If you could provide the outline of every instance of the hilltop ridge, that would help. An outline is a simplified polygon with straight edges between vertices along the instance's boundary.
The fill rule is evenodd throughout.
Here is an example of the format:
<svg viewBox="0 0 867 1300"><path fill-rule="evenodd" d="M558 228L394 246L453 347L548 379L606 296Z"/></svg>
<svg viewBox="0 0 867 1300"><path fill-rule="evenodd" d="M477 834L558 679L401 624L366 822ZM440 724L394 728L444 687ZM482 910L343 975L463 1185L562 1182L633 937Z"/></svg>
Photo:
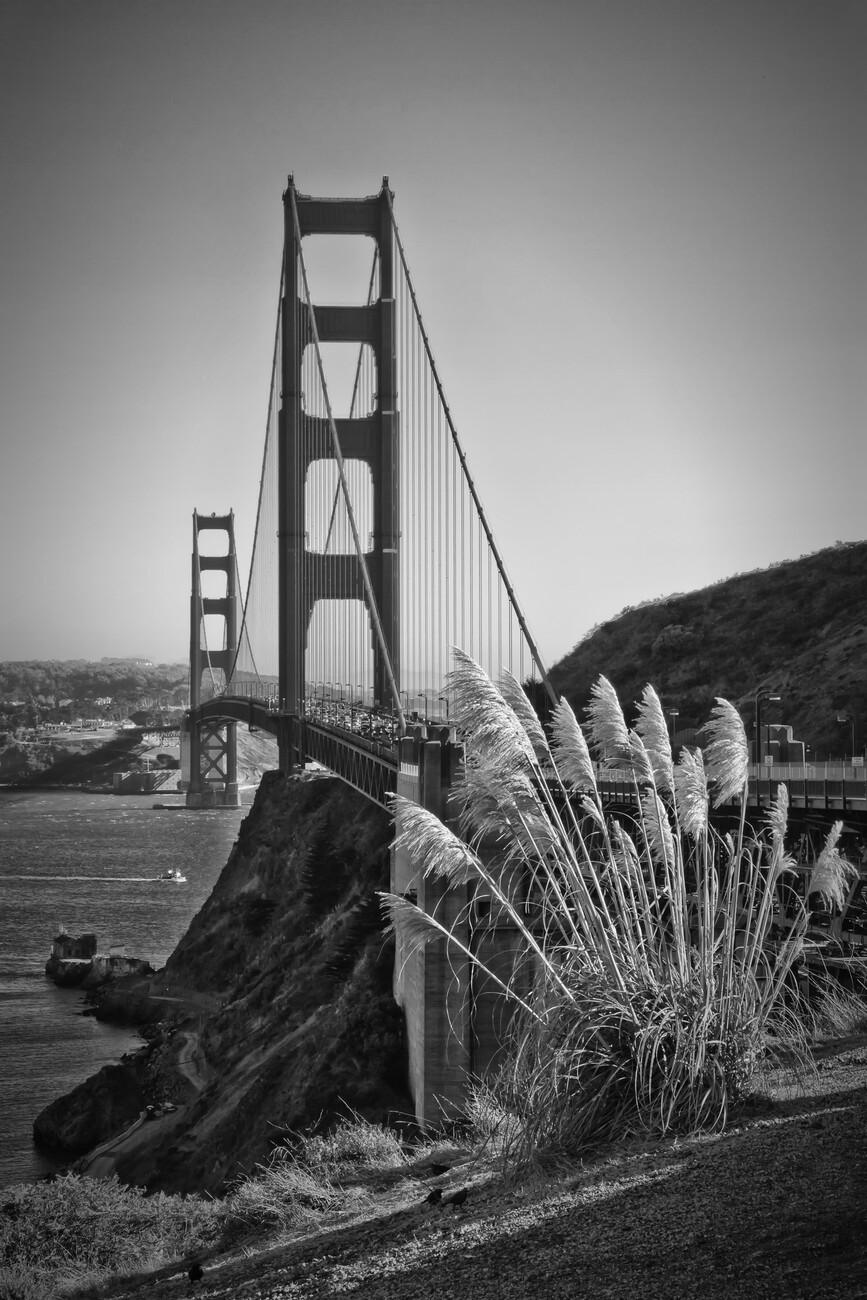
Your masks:
<svg viewBox="0 0 867 1300"><path fill-rule="evenodd" d="M552 682L580 714L589 699L592 685L601 672L613 683L627 712L648 681L656 688L666 712L677 709L676 732L701 726L708 718L717 696L728 698L750 722L756 691L766 687L782 697L772 721L790 724L818 758L851 752L851 727L837 722L840 714L856 720L856 753L863 753L867 724L867 674L863 668L867 642L867 541L844 543L763 569L735 576L690 593L676 594L624 609L619 615L592 629L551 670Z"/></svg>

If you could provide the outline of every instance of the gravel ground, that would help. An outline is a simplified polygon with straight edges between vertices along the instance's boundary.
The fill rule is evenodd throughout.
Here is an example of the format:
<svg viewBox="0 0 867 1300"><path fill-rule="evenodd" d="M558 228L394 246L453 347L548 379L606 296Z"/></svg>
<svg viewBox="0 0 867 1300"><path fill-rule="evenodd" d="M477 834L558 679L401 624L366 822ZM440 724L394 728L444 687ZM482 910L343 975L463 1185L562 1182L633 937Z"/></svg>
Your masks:
<svg viewBox="0 0 867 1300"><path fill-rule="evenodd" d="M241 1258L205 1261L204 1279L194 1287L199 1298L230 1297L234 1300L309 1300L340 1296L389 1300L435 1297L439 1300L629 1299L633 1294L711 1300L784 1297L788 1300L854 1300L867 1297L867 1040L861 1038L827 1051L808 1086L776 1086L773 1103L756 1107L723 1136L631 1146L558 1171L558 1176L512 1187L474 1162L455 1167L438 1180L384 1183L367 1218L335 1221L277 1247ZM165 1300L191 1290L186 1273L175 1267L144 1279L102 1287L101 1297ZM464 1185L470 1192L461 1210L423 1205L425 1191L438 1184L447 1195Z"/></svg>

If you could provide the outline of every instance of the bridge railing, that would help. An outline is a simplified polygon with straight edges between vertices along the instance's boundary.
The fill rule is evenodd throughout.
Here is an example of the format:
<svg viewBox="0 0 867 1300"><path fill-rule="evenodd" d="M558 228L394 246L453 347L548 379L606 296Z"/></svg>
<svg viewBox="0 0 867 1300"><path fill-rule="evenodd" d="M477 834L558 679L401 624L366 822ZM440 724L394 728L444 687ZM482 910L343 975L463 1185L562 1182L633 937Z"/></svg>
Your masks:
<svg viewBox="0 0 867 1300"><path fill-rule="evenodd" d="M812 810L828 814L850 814L867 815L867 775L861 766L830 764L753 766L749 768L748 800L751 807L770 808L780 784L787 785L790 809ZM599 788L603 798L619 805L629 806L637 802L633 777L625 771L605 770L597 767L596 771Z"/></svg>
<svg viewBox="0 0 867 1300"><path fill-rule="evenodd" d="M867 768L862 764L829 762L806 764L763 764L758 767L751 765L750 774L752 778L779 780L802 780L859 782L867 786Z"/></svg>

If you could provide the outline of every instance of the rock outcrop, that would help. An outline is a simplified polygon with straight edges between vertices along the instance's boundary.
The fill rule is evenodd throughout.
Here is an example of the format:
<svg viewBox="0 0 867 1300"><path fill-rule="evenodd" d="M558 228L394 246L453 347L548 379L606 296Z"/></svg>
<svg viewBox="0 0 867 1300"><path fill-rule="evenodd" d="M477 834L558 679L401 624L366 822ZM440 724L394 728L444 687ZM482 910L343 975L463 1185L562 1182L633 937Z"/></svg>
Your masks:
<svg viewBox="0 0 867 1300"><path fill-rule="evenodd" d="M136 1118L146 1104L139 1067L132 1060L126 1059L119 1064L106 1066L67 1095L52 1102L40 1114L34 1124L34 1136L38 1144L55 1152L72 1157L81 1155L129 1126Z"/></svg>
<svg viewBox="0 0 867 1300"><path fill-rule="evenodd" d="M148 1143L117 1152L117 1171L123 1180L155 1190L218 1192L267 1157L271 1148L288 1134L352 1109L374 1120L410 1115L402 1016L392 997L393 945L384 933L375 891L387 887L390 833L389 817L334 777L289 777L267 773L220 879L163 970L150 978L115 981L92 994L99 1015L158 1021L153 1042L135 1060L137 1099L174 1100L184 1109L167 1124L148 1125Z"/></svg>
<svg viewBox="0 0 867 1300"><path fill-rule="evenodd" d="M154 968L146 960L117 955L96 954L91 958L58 957L52 954L46 963L45 970L47 976L60 987L81 987L86 990L93 990L107 983L132 976L141 977L154 974Z"/></svg>

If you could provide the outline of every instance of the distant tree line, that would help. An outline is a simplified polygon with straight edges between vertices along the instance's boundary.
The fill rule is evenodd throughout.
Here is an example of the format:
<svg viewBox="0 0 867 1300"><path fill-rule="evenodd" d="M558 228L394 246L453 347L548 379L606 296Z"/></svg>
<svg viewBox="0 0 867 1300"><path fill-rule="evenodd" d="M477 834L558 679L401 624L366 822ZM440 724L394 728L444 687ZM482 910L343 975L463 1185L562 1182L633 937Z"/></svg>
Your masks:
<svg viewBox="0 0 867 1300"><path fill-rule="evenodd" d="M187 703L189 666L181 663L152 665L130 660L103 660L97 663L83 660L57 661L0 661L0 727L10 730L43 722L68 720L72 716L124 718L135 712L149 717L160 715L163 710Z"/></svg>

